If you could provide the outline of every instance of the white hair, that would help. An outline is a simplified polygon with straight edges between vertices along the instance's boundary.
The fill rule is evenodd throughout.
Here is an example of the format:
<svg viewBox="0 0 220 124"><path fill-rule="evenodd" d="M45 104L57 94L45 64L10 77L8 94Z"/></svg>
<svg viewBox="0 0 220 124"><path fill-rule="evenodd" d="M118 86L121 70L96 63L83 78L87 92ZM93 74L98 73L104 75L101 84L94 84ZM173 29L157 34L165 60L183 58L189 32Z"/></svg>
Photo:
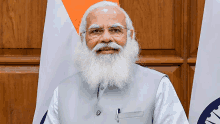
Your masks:
<svg viewBox="0 0 220 124"><path fill-rule="evenodd" d="M132 22L129 16L125 11L124 9L119 6L118 5L117 3L106 1L102 1L100 2L99 2L89 7L83 16L79 29L79 33L82 33L82 37L85 37L86 28L87 22L86 20L88 15L91 11L100 7L111 6L119 7L119 8L125 15L126 20L126 24L128 32L127 36L128 34L130 37L130 32L131 34L130 29L134 30L133 31L133 39L135 39L135 35L134 28L132 24Z"/></svg>

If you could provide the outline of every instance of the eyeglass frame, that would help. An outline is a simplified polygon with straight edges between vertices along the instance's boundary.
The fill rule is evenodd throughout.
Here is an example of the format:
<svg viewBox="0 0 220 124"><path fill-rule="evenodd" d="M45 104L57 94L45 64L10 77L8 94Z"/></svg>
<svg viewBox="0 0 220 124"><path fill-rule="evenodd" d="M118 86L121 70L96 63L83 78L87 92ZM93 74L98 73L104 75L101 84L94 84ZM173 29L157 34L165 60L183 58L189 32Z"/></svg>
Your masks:
<svg viewBox="0 0 220 124"><path fill-rule="evenodd" d="M102 28L98 25L96 24L92 24L94 25L90 26L88 30L90 31L85 31L81 33L83 34L87 32L92 32L89 30L95 31L93 30L101 29L103 31L102 34L99 34L95 36L92 36L89 34L91 37L99 37L104 34L104 30L106 30ZM123 30L126 29L126 31L127 31L131 30L127 28L123 28L125 27L121 25L122 24L117 23L115 24L114 24L110 27L108 29L114 28L118 28L118 27ZM118 35L117 37L120 37L124 35L124 32L122 32L122 35Z"/></svg>

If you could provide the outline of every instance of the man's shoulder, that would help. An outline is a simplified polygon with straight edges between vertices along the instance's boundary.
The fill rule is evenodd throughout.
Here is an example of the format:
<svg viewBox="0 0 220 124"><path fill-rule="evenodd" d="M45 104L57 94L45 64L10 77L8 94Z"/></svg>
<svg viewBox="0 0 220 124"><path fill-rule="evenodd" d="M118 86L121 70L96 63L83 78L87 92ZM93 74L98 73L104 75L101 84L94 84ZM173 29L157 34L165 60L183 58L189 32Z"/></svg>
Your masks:
<svg viewBox="0 0 220 124"><path fill-rule="evenodd" d="M59 87L63 87L68 88L69 86L69 88L73 86L73 85L77 85L77 83L79 79L78 77L79 75L80 74L76 73L74 74L73 74L69 76L63 80L61 82L58 86Z"/></svg>
<svg viewBox="0 0 220 124"><path fill-rule="evenodd" d="M147 68L149 67L145 67L138 65L137 66L137 73L141 74L139 75L148 76L161 76L162 77L166 75L166 74L163 73L153 69Z"/></svg>
<svg viewBox="0 0 220 124"><path fill-rule="evenodd" d="M137 66L137 71L134 82L135 82L135 85L137 85L137 89L138 88L144 89L144 91L147 91L143 93L149 93L150 91L153 95L154 93L156 94L158 88L161 83L161 81L163 78L163 77L167 76L167 75L163 73L153 69L147 68L149 67L145 67L138 65Z"/></svg>

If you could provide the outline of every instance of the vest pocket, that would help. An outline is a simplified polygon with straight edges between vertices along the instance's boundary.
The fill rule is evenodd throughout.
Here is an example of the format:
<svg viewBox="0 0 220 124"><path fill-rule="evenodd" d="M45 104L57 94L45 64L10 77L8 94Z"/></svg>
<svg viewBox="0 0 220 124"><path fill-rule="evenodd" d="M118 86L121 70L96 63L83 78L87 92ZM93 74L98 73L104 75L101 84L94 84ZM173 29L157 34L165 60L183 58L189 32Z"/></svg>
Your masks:
<svg viewBox="0 0 220 124"><path fill-rule="evenodd" d="M142 111L136 111L138 112L133 112L121 113L118 115L119 121L120 124L143 124L144 123L142 119L142 118L144 114L144 112Z"/></svg>
<svg viewBox="0 0 220 124"><path fill-rule="evenodd" d="M119 119L130 118L139 117L143 117L144 113L143 111L135 111L137 112L132 112L120 113L118 116Z"/></svg>

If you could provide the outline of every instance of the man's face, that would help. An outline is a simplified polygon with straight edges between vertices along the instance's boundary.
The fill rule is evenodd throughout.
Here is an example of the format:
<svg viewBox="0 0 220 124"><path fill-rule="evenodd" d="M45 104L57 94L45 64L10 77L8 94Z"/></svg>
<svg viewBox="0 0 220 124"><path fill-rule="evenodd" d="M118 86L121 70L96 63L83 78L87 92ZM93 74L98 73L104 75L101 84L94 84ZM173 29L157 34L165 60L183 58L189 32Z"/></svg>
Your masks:
<svg viewBox="0 0 220 124"><path fill-rule="evenodd" d="M125 16L122 11L118 8L110 6L106 6L108 7L101 7L94 10L90 12L90 13L87 17L86 36L86 42L89 49L92 50L96 45L100 43L104 43L108 44L109 43L114 42L123 47L126 43L127 39L127 29L126 25ZM98 54L111 54L118 53L120 49L114 49L106 47L96 51L94 51Z"/></svg>
<svg viewBox="0 0 220 124"><path fill-rule="evenodd" d="M112 7L109 6L105 7L101 7L90 12L90 13L87 17L86 33L84 37L81 33L81 40L83 41L78 43L75 49L75 57L74 62L76 67L80 70L81 74L83 80L89 84L91 89L97 88L99 84L105 86L109 85L113 86L114 85L121 89L126 85L130 83L134 70L133 66L138 58L139 48L137 41L133 37L133 30L127 30L125 17L124 13L120 11L120 8ZM128 37L127 32L129 35Z"/></svg>

